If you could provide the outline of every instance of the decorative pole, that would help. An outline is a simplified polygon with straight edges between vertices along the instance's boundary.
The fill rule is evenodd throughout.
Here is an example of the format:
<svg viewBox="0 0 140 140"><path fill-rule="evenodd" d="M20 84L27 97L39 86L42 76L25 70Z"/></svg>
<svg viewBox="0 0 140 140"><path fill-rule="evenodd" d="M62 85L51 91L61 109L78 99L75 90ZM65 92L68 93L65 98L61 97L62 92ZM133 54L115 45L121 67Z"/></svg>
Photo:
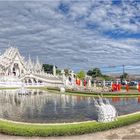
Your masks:
<svg viewBox="0 0 140 140"><path fill-rule="evenodd" d="M56 76L56 67L57 66L53 65L53 76Z"/></svg>
<svg viewBox="0 0 140 140"><path fill-rule="evenodd" d="M63 70L61 70L62 78L63 83L65 86L65 71Z"/></svg>
<svg viewBox="0 0 140 140"><path fill-rule="evenodd" d="M88 84L88 88L91 88L91 79L89 77Z"/></svg>
<svg viewBox="0 0 140 140"><path fill-rule="evenodd" d="M105 87L105 80L103 80L103 87Z"/></svg>
<svg viewBox="0 0 140 140"><path fill-rule="evenodd" d="M71 71L71 81L73 88L75 84L74 72L75 71Z"/></svg>

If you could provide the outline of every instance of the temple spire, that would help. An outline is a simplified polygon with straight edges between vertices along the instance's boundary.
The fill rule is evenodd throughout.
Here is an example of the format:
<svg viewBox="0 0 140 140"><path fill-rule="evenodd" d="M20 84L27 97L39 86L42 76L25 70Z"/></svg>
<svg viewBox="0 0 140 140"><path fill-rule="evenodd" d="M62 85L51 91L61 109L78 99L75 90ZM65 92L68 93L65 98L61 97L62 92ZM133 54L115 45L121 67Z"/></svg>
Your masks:
<svg viewBox="0 0 140 140"><path fill-rule="evenodd" d="M42 70L42 66L38 58L38 55L36 58L35 70L38 72L41 72Z"/></svg>
<svg viewBox="0 0 140 140"><path fill-rule="evenodd" d="M33 64L29 53L28 65L27 63L27 65L28 71L32 72L33 68Z"/></svg>
<svg viewBox="0 0 140 140"><path fill-rule="evenodd" d="M37 55L36 60L36 64L39 64L40 66L40 63Z"/></svg>
<svg viewBox="0 0 140 140"><path fill-rule="evenodd" d="M30 67L32 65L32 61L29 53L28 65L29 63Z"/></svg>

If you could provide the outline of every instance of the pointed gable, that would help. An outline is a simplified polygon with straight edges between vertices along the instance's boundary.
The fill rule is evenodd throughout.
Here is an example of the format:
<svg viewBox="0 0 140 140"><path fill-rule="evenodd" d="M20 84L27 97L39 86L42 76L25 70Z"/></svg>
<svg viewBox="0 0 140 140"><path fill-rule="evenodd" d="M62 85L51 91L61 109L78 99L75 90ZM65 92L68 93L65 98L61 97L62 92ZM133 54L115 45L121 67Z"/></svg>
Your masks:
<svg viewBox="0 0 140 140"><path fill-rule="evenodd" d="M6 50L2 56L0 58L0 67L6 70L6 69L12 65L12 62L13 64L16 60L19 64L20 62L22 66L23 64L23 68L24 66L25 68L24 59L20 54L17 48L9 47L11 48L6 49Z"/></svg>

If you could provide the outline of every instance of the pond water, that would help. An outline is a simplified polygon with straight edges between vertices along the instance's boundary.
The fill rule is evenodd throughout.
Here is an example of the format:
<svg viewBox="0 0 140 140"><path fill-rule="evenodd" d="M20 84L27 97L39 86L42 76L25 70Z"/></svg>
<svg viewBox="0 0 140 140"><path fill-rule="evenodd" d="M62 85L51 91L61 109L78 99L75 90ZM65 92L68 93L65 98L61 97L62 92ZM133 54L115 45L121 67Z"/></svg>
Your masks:
<svg viewBox="0 0 140 140"><path fill-rule="evenodd" d="M87 121L88 120L97 120L97 115L95 107L93 101L93 97L85 97L79 96L69 95L54 93L50 93L46 91L35 90L31 90L30 95L18 95L16 90L1 90L0 93L0 118L17 121L25 122L44 123L65 122ZM117 110L119 115L122 115L132 113L138 111L140 111L140 96L136 98L121 98L117 97L109 98L111 104L114 105Z"/></svg>

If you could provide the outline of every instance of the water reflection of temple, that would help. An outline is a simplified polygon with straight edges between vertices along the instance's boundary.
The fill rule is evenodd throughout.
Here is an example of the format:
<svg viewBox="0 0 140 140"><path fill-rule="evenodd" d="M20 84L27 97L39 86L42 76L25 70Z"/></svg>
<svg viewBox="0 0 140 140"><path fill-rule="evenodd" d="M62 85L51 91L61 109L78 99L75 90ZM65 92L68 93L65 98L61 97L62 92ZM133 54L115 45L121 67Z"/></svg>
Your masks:
<svg viewBox="0 0 140 140"><path fill-rule="evenodd" d="M58 108L61 108L61 111L65 112L70 106L71 109L75 107L79 101L79 97L77 96L70 96L63 94L53 94L47 93L48 94L47 97L45 92L38 90L34 90L30 91L30 95L18 95L18 93L14 90L3 91L0 91L0 117L5 118L10 118L11 116L15 116L15 114L17 115L16 117L26 116L28 111L28 116L34 116L36 113L36 115L41 114L42 110L48 106L50 107L51 104L51 107L55 114L56 113L57 113ZM87 104L89 104L88 102Z"/></svg>
<svg viewBox="0 0 140 140"><path fill-rule="evenodd" d="M29 95L18 95L18 92L15 90L9 90L5 91L0 90L0 117L2 118L19 121L32 122L48 122L49 119L50 121L51 122L69 122L69 120L75 121L78 120L85 120L96 119L96 111L94 107L93 99L92 97L88 97L76 96L72 95L51 93L34 89L35 90L31 90ZM140 96L137 98L110 98L110 103L114 105L117 109L120 115L134 112L140 110L140 107L138 103L140 103Z"/></svg>

